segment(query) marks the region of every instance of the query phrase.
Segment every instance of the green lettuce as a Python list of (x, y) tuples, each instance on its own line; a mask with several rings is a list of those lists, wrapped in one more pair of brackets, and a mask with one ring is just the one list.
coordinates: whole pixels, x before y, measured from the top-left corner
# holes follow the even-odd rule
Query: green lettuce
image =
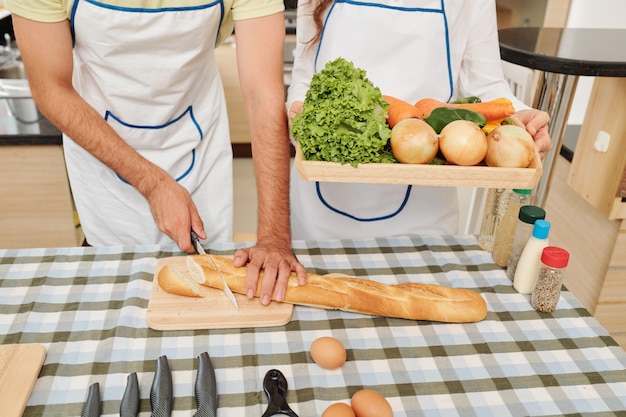
[(390, 151), (389, 142), (391, 131), (386, 121), (388, 104), (382, 96), (380, 89), (367, 79), (365, 70), (356, 68), (353, 63), (342, 58), (326, 63), (326, 67), (313, 76), (310, 87), (303, 103), (303, 112), (293, 118), (291, 132), (293, 136), (298, 142), (306, 160), (336, 162), (356, 166), (360, 163), (383, 162), (397, 162)]

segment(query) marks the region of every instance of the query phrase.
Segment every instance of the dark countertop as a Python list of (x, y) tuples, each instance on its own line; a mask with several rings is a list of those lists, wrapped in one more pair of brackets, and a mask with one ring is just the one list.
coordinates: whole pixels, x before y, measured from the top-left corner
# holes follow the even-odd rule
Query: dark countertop
[(500, 49), (503, 60), (537, 70), (568, 75), (622, 77), (626, 76), (626, 48), (622, 48), (626, 41), (626, 29), (599, 29), (527, 27), (523, 28), (507, 28), (499, 31)]
[(0, 146), (31, 145), (62, 145), (62, 133), (37, 111), (32, 99), (18, 98), (20, 99), (0, 99)]

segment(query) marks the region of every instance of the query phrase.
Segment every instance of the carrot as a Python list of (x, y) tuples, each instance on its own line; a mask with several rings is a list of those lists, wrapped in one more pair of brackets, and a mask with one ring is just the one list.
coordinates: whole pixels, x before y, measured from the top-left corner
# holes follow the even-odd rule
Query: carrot
[(383, 95), (383, 97), (389, 104), (387, 122), (392, 129), (396, 124), (402, 120), (410, 118), (421, 118), (419, 111), (416, 107), (405, 101), (391, 96)]
[(459, 104), (446, 103), (432, 98), (424, 98), (415, 103), (415, 107), (419, 110), (420, 117), (424, 118), (428, 116), (434, 108), (441, 107), (463, 108), (475, 111), (481, 114), (489, 121), (505, 118), (513, 114), (515, 110), (510, 100), (504, 98), (500, 98), (484, 102)]

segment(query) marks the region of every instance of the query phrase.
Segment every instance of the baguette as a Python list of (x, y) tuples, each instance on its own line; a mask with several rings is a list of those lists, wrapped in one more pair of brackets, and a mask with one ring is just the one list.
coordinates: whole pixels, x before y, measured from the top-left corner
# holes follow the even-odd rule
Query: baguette
[[(486, 303), (480, 294), (468, 289), (460, 289), (430, 284), (409, 283), (394, 285), (387, 285), (370, 280), (350, 277), (331, 277), (308, 273), (306, 286), (299, 286), (294, 272), (290, 278), (283, 302), (326, 309), (334, 309), (365, 314), (416, 320), (422, 320), (455, 323), (476, 322), (485, 318), (487, 313)], [(210, 255), (188, 255), (187, 266), (193, 280), (200, 284), (215, 288), (223, 289), (223, 282), (208, 256), (212, 256), (230, 289), (235, 293), (246, 294), (245, 283), (247, 267), (235, 267), (231, 259)], [(255, 296), (259, 298), (262, 278), (261, 274)]]
[(158, 285), (165, 291), (173, 294), (191, 297), (204, 297), (201, 291), (201, 289), (197, 282), (195, 282), (184, 268), (176, 268), (170, 265), (166, 265), (158, 272)]

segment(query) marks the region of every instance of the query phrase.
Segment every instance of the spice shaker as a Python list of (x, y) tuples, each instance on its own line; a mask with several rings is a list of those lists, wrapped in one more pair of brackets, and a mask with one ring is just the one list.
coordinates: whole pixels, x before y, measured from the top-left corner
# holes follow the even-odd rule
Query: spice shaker
[(521, 253), (526, 243), (531, 236), (534, 224), (539, 219), (545, 219), (546, 213), (544, 209), (540, 207), (531, 205), (521, 206), (518, 216), (518, 219), (512, 247), (508, 258), (506, 272), (507, 276), (513, 281), (514, 276)]
[(545, 220), (537, 220), (534, 225), (532, 234), (524, 247), (520, 257), (514, 277), (513, 286), (519, 293), (526, 294), (531, 294), (536, 282), (542, 253), (543, 249), (548, 245), (548, 236), (550, 228), (550, 223)]
[(546, 313), (550, 313), (554, 311), (560, 297), (561, 288), (563, 283), (563, 273), (567, 266), (569, 259), (569, 255), (568, 251), (562, 248), (554, 246), (548, 246), (542, 250), (541, 260), (537, 280), (531, 296), (531, 304), (536, 311)]
[(505, 212), (496, 230), (493, 249), (493, 259), (496, 264), (503, 267), (507, 266), (509, 255), (511, 251), (518, 221), (519, 212), (521, 207), (529, 203), (532, 190), (526, 189), (513, 189)]
[(511, 189), (501, 188), (490, 188), (488, 191), (484, 207), (483, 218), (478, 239), (479, 246), (484, 250), (488, 252), (492, 252), (497, 228), (506, 210), (511, 193)]

